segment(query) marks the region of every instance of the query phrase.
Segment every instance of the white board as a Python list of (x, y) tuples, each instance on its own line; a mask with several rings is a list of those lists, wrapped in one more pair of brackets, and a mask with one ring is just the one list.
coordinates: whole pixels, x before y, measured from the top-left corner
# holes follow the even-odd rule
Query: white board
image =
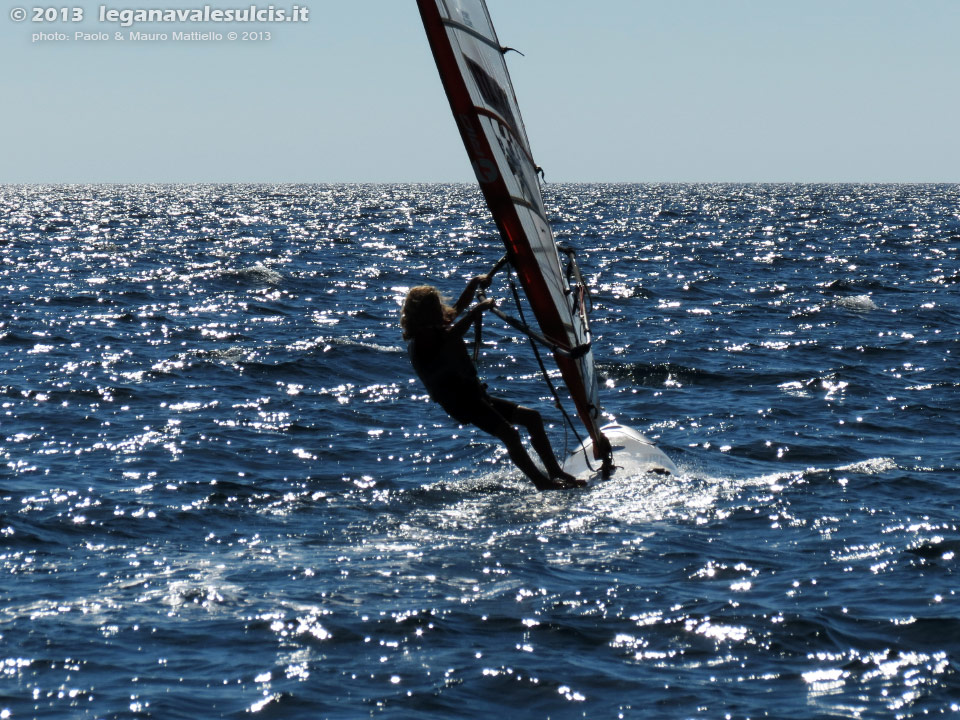
[[(678, 475), (678, 470), (671, 460), (647, 438), (632, 428), (613, 423), (600, 428), (612, 445), (614, 467), (613, 478), (639, 478), (649, 473)], [(568, 457), (563, 466), (565, 471), (577, 477), (592, 480), (600, 478), (600, 462), (593, 458), (593, 440), (587, 440), (580, 448)]]

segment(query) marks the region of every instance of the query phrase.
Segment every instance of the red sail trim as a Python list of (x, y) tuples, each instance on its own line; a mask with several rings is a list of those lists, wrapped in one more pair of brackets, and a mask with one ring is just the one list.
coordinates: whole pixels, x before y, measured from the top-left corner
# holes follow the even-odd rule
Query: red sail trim
[[(558, 346), (572, 351), (571, 335), (542, 272), (513, 198), (482, 126), (481, 117), (486, 116), (499, 122), (509, 129), (529, 162), (535, 167), (524, 140), (504, 120), (488, 110), (476, 106), (460, 70), (456, 55), (448, 36), (448, 26), (455, 25), (441, 16), (436, 0), (417, 0), (428, 39), (449, 103), (481, 188), (543, 334)], [(554, 352), (558, 367), (576, 406), (578, 415), (594, 441), (595, 455), (599, 460), (609, 444), (599, 430), (599, 410), (588, 400), (592, 392), (587, 388), (581, 361)], [(497, 46), (484, 36), (482, 42), (488, 45)], [(542, 213), (531, 208), (542, 220)], [(454, 26), (449, 29), (454, 32), (461, 29)], [(472, 37), (477, 33), (467, 33)]]

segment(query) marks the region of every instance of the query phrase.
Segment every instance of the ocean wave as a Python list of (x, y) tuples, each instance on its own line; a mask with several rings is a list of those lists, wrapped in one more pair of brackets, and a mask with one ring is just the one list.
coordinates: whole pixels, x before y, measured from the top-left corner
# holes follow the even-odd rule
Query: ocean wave
[(853, 296), (847, 296), (836, 298), (835, 303), (839, 306), (853, 311), (865, 312), (878, 309), (877, 305), (869, 295), (857, 295)]

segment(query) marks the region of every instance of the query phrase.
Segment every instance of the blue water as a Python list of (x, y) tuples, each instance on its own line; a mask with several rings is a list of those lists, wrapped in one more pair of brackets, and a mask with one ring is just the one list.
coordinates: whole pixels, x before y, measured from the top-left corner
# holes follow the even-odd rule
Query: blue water
[[(958, 577), (960, 478), (960, 186), (547, 185), (546, 197), (559, 238), (576, 246), (595, 291), (594, 331), (606, 413), (653, 438), (681, 468), (681, 477), (609, 481), (582, 491), (536, 494), (490, 438), (449, 421), (414, 380), (397, 328), (399, 304), (407, 287), (429, 281), (453, 295), (502, 253), (482, 200), (473, 185), (334, 186), (46, 186), (0, 188), (0, 578), (0, 718), (232, 718), (483, 717), (566, 718), (927, 717), (960, 713), (960, 585)], [(554, 410), (525, 340), (495, 319), (487, 320), (481, 369), (492, 390), (541, 408), (557, 452), (576, 444)], [(492, 291), (510, 305), (503, 280)]]

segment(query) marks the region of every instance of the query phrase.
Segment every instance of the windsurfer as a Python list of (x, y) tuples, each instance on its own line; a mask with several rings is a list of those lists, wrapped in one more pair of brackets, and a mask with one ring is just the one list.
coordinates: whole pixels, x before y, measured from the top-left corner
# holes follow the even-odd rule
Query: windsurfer
[[(403, 305), (401, 324), (412, 364), (431, 397), (455, 420), (462, 424), (471, 424), (501, 440), (505, 444), (512, 462), (541, 490), (571, 488), (586, 484), (563, 471), (554, 455), (540, 415), (537, 411), (508, 400), (489, 395), (469, 354), (463, 338), (468, 329), (483, 312), (495, 304), (492, 299), (482, 300), (457, 319), (467, 309), (478, 288), (490, 286), (490, 274), (473, 277), (453, 307), (446, 304), (436, 288), (428, 285), (414, 287), (408, 292)], [(524, 426), (529, 433), (533, 447), (547, 470), (547, 476), (536, 466), (526, 451), (514, 425)]]

